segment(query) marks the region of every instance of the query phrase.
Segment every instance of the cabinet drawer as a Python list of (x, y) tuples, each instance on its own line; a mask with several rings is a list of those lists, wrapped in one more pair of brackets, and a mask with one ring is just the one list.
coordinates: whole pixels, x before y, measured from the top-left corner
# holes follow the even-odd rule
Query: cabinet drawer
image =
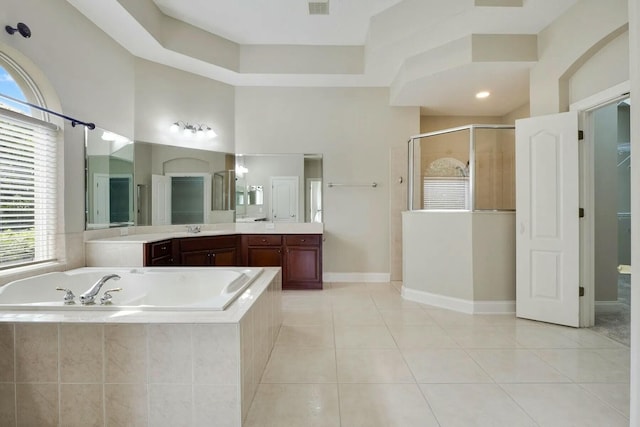
[(249, 235), (247, 238), (247, 242), (249, 246), (277, 246), (281, 245), (282, 241), (282, 235), (277, 235), (266, 234), (262, 235)]
[(180, 251), (195, 251), (216, 249), (223, 248), (232, 248), (237, 246), (237, 235), (231, 236), (201, 237), (184, 238), (180, 239)]
[(165, 256), (170, 255), (172, 251), (172, 242), (169, 240), (165, 241), (151, 243), (151, 258), (153, 259)]
[(291, 246), (317, 246), (320, 244), (321, 236), (319, 235), (299, 235), (286, 235), (285, 237), (286, 245)]

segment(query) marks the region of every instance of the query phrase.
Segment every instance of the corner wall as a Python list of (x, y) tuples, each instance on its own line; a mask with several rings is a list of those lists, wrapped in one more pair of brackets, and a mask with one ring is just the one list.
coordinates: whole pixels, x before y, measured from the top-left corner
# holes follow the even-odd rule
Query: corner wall
[[(415, 107), (390, 107), (388, 88), (304, 88), (238, 87), (236, 91), (236, 149), (238, 153), (250, 154), (271, 153), (318, 153), (323, 155), (323, 188), (325, 239), (323, 265), (327, 280), (389, 280), (389, 201), (390, 197), (389, 176), (389, 152), (392, 147), (404, 147), (408, 138), (419, 131), (419, 109)], [(352, 184), (378, 183), (378, 187), (327, 187), (328, 182)]]

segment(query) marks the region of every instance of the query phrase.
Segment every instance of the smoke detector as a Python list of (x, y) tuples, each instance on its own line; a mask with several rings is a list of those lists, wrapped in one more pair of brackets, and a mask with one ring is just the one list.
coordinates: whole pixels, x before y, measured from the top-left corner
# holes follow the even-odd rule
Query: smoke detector
[(329, 15), (329, 0), (317, 0), (308, 2), (309, 10), (310, 15)]

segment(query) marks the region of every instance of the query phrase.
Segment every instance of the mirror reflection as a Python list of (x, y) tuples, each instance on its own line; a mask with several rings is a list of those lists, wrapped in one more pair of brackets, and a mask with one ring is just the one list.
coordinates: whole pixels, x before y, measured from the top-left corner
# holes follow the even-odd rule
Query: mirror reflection
[(234, 221), (233, 184), (235, 180), (234, 171), (235, 158), (233, 154), (135, 141), (135, 181), (137, 192), (137, 225), (160, 225), (225, 223)]
[(86, 133), (86, 229), (117, 227), (139, 225), (199, 224), (262, 221), (291, 222), (322, 222), (322, 156), (314, 154), (254, 155), (239, 155), (130, 140), (102, 129), (97, 129)]
[(100, 128), (92, 130), (85, 130), (86, 192), (85, 208), (86, 228), (91, 229), (134, 225), (135, 217), (134, 186), (134, 157), (133, 142), (127, 138)]
[(316, 154), (280, 154), (276, 155), (256, 154), (237, 154), (236, 159), (236, 181), (235, 198), (237, 211), (236, 216), (236, 222), (268, 221), (279, 222), (322, 222), (322, 155)]

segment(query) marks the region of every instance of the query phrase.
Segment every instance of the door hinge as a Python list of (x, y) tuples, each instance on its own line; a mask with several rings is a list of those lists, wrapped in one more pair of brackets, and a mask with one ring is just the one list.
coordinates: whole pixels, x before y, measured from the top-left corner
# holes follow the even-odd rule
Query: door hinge
[(583, 208), (579, 208), (579, 218), (584, 218), (585, 216), (585, 209)]
[(583, 297), (585, 294), (585, 288), (582, 286), (580, 286), (579, 289), (579, 297)]
[(583, 140), (584, 138), (584, 131), (582, 130), (578, 130), (578, 140)]

